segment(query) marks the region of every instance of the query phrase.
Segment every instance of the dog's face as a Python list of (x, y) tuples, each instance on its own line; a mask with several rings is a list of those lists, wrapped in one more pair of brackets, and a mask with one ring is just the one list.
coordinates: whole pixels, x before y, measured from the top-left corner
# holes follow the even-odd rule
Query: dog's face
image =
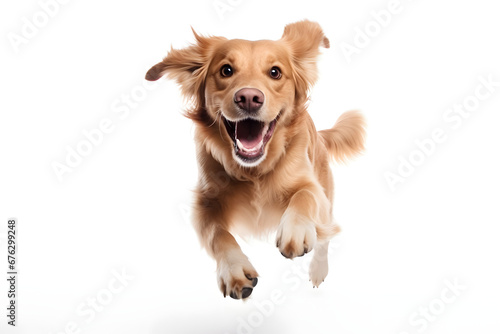
[(289, 115), (294, 105), (295, 91), (290, 55), (285, 45), (271, 41), (257, 41), (231, 40), (224, 43), (215, 50), (213, 58), (208, 70), (205, 88), (205, 101), (207, 110), (210, 116), (222, 122), (232, 142), (234, 159), (243, 166), (251, 167), (257, 165), (265, 159), (267, 143), (271, 140), (276, 128), (277, 121), (283, 115)]
[(195, 33), (197, 44), (182, 50), (172, 50), (164, 60), (151, 68), (146, 76), (147, 80), (156, 80), (165, 74), (177, 80), (185, 96), (193, 98), (195, 107), (187, 115), (196, 120), (205, 119), (205, 126), (218, 126), (226, 143), (225, 149), (231, 152), (233, 158), (240, 165), (246, 167), (255, 167), (265, 159), (269, 151), (268, 147), (276, 136), (286, 137), (287, 124), (297, 116), (293, 113), (301, 109), (296, 107), (305, 103), (308, 90), (317, 77), (316, 60), (320, 46), (329, 47), (329, 43), (318, 24), (306, 20), (286, 26), (282, 39), (276, 41), (264, 40), (259, 41), (229, 40), (219, 37), (201, 37)]

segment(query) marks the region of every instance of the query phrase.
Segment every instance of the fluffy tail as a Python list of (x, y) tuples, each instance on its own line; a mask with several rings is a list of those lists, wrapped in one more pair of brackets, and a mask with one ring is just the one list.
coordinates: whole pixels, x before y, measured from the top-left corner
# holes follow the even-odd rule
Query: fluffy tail
[(342, 114), (338, 119), (333, 128), (326, 130), (322, 130), (318, 132), (320, 137), (324, 143), (330, 155), (338, 162), (344, 162), (350, 158), (360, 153), (364, 150), (365, 134), (365, 120), (362, 114), (358, 111), (349, 111)]

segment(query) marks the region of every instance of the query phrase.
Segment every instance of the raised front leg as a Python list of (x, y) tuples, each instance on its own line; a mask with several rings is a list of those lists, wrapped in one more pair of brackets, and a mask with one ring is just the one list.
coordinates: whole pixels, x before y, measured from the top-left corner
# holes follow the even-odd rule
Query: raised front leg
[(302, 187), (292, 196), (279, 224), (276, 243), (282, 255), (288, 258), (293, 258), (298, 256), (302, 256), (312, 250), (316, 243), (318, 237), (322, 238), (323, 230), (330, 223), (330, 204), (324, 193), (320, 187), (310, 184)]
[(315, 248), (314, 255), (310, 265), (309, 275), (314, 287), (318, 287), (324, 280), (328, 272), (328, 246), (330, 238), (340, 230), (333, 220), (331, 213), (331, 204), (321, 188), (311, 185), (302, 188), (293, 195), (288, 206), (283, 215), (277, 233), (277, 246), (284, 257), (291, 258), (301, 256)]

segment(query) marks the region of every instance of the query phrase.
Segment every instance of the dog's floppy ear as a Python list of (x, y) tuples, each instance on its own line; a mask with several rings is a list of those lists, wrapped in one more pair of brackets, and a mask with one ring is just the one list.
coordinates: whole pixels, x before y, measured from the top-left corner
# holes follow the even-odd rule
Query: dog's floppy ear
[(145, 79), (151, 81), (155, 81), (165, 75), (169, 78), (175, 80), (180, 85), (183, 95), (188, 98), (197, 97), (197, 95), (202, 94), (201, 89), (203, 86), (214, 46), (219, 42), (226, 39), (221, 37), (205, 37), (198, 34), (192, 29), (197, 43), (183, 49), (172, 49), (162, 61), (152, 67), (147, 73)]
[(292, 60), (294, 68), (294, 77), (299, 89), (306, 93), (310, 87), (314, 84), (317, 79), (317, 71), (316, 60), (319, 53), (319, 47), (329, 48), (330, 44), (328, 39), (324, 34), (322, 29), (318, 23), (305, 20), (290, 24), (285, 27), (282, 39), (289, 47), (293, 56)]

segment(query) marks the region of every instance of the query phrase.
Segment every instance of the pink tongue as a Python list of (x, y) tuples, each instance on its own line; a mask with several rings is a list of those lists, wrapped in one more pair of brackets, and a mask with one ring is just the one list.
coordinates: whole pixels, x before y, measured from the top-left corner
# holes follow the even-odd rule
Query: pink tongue
[(265, 123), (249, 119), (237, 122), (236, 127), (236, 131), (235, 136), (240, 142), (246, 148), (250, 149), (256, 147), (262, 140), (263, 135), (262, 130)]

